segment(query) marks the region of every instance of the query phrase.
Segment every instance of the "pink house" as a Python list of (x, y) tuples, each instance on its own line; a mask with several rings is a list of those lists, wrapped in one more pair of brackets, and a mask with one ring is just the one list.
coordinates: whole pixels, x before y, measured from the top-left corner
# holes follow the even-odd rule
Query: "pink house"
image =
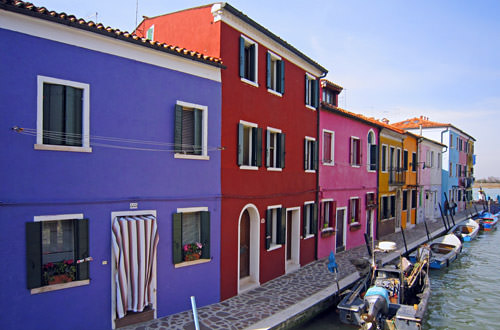
[(328, 255), (331, 251), (338, 252), (358, 246), (365, 243), (364, 233), (371, 237), (376, 233), (377, 170), (377, 147), (380, 126), (376, 124), (375, 120), (338, 108), (338, 94), (342, 91), (342, 87), (323, 79), (321, 85), (322, 102), (320, 108), (319, 157), (320, 161), (319, 182), (319, 220), (320, 234), (318, 238), (318, 258), (322, 258)]

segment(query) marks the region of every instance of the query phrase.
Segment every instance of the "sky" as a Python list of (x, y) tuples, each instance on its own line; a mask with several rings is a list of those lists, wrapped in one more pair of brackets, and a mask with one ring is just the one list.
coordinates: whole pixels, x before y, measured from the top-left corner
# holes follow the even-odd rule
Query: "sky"
[[(392, 123), (422, 115), (434, 121), (452, 124), (475, 138), (476, 164), (474, 170), (476, 179), (492, 176), (500, 177), (500, 168), (497, 164), (500, 148), (496, 145), (500, 140), (500, 2), (495, 0), (450, 0), (434, 1), (430, 0), (410, 1), (386, 0), (307, 0), (274, 0), (233, 0), (230, 4), (310, 57), (329, 71), (327, 79), (344, 87), (339, 100), (339, 106), (351, 111), (379, 119), (386, 118)], [(102, 23), (107, 26), (131, 32), (144, 15), (150, 17), (211, 3), (207, 1), (187, 0), (33, 0), (35, 5)]]

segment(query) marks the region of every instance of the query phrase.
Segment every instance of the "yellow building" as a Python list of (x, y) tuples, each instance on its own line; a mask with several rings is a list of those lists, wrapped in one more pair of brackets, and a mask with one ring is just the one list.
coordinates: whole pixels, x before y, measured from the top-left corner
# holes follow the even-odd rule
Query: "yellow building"
[(378, 237), (401, 230), (403, 192), (403, 188), (405, 185), (406, 176), (403, 163), (405, 132), (386, 123), (379, 123), (382, 127), (379, 140), (379, 198)]
[(401, 220), (401, 227), (405, 229), (410, 226), (410, 227), (416, 224), (417, 214), (417, 210), (420, 205), (418, 203), (418, 199), (419, 192), (417, 180), (418, 160), (418, 152), (417, 148), (418, 142), (418, 136), (409, 132), (405, 132), (405, 135), (403, 143), (403, 171), (405, 179), (402, 188)]

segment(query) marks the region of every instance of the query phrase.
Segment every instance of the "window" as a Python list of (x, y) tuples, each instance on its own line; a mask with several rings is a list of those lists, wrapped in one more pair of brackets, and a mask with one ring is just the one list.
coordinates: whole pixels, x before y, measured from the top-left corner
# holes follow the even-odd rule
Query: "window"
[(452, 162), (450, 162), (449, 165), (449, 176), (452, 177), (452, 170), (453, 166), (452, 168)]
[(399, 171), (402, 169), (401, 164), (401, 149), (399, 148), (397, 148), (396, 157), (396, 170)]
[(441, 164), (442, 160), (441, 157), (441, 153), (438, 152), (437, 155), (437, 168), (439, 169), (441, 168)]
[(368, 134), (367, 142), (368, 148), (368, 158), (369, 164), (368, 169), (371, 171), (375, 171), (377, 168), (377, 146), (375, 143), (375, 139), (374, 134), (371, 130)]
[(338, 95), (330, 90), (329, 90), (325, 88), (322, 91), (322, 101), (329, 104), (333, 106), (337, 106), (338, 104)]
[(387, 172), (387, 154), (388, 150), (387, 145), (382, 145), (382, 165), (381, 163), (382, 168), (382, 172)]
[(184, 262), (185, 258), (184, 245), (191, 244), (201, 243), (201, 255), (200, 259), (210, 259), (210, 213), (207, 207), (195, 207), (193, 208), (178, 208), (176, 213), (173, 214), (173, 263), (178, 264)]
[(280, 94), (284, 94), (284, 83), (285, 83), (284, 79), (285, 75), (284, 66), (284, 61), (278, 56), (269, 52), (267, 54), (267, 74), (266, 81), (267, 87), (269, 91), (274, 91)]
[(456, 168), (455, 177), (460, 177), (460, 173), (461, 169), (459, 164), (456, 164)]
[(417, 189), (416, 191), (415, 189), (411, 191), (411, 208), (414, 209), (416, 208), (417, 204)]
[(409, 159), (408, 156), (408, 152), (409, 151), (405, 150), (403, 152), (403, 169), (404, 171), (408, 171), (408, 163)]
[(462, 139), (458, 139), (459, 143), (459, 151), (462, 151), (463, 150), (463, 146)]
[(147, 39), (152, 40), (154, 40), (154, 25), (152, 25), (147, 31)]
[(449, 141), (449, 147), (452, 148), (453, 148), (453, 136), (450, 132)]
[(238, 146), (237, 163), (239, 166), (243, 166), (258, 167), (262, 165), (262, 128), (260, 128), (255, 124), (244, 122), (240, 122), (238, 125)]
[(306, 202), (304, 206), (303, 215), (303, 237), (306, 238), (315, 235), (315, 234), (317, 230), (317, 204), (313, 202)]
[[(27, 275), (28, 281), (28, 289), (33, 289), (31, 293), (36, 293), (45, 292), (36, 290), (37, 288), (58, 283), (86, 280), (89, 280), (89, 263), (84, 259), (89, 257), (88, 224), (88, 219), (83, 219), (83, 214), (71, 214), (67, 215), (43, 216), (36, 216), (33, 222), (26, 223)], [(79, 285), (88, 284), (88, 282), (76, 284)]]
[(434, 151), (431, 151), (430, 154), (430, 168), (434, 167)]
[(361, 164), (361, 142), (359, 138), (355, 137), (351, 137), (350, 142), (350, 160), (351, 166), (360, 166)]
[(323, 164), (328, 165), (334, 165), (334, 132), (332, 131), (327, 130), (323, 130), (323, 151), (322, 155), (323, 160)]
[(37, 143), (34, 149), (45, 150), (75, 151), (86, 152), (90, 152), (89, 123), (89, 96), (90, 86), (87, 84), (52, 78), (42, 76), (38, 76), (38, 94), (37, 117)]
[(279, 130), (271, 128), (266, 129), (266, 167), (274, 169), (281, 169), (285, 167), (285, 134)]
[(417, 155), (414, 151), (412, 154), (412, 171), (415, 172), (416, 172), (418, 163), (417, 160)]
[(394, 219), (396, 210), (395, 203), (395, 195), (391, 195), (393, 196), (390, 196), (390, 215), (392, 219), (393, 217)]
[(207, 148), (207, 128), (208, 108), (205, 106), (179, 101), (177, 101), (175, 108), (175, 127), (174, 132), (175, 154), (175, 158), (185, 158), (208, 159)]
[(405, 211), (407, 210), (408, 202), (408, 191), (406, 190), (403, 191), (402, 206), (402, 210)]
[(280, 245), (285, 243), (286, 233), (286, 212), (283, 212), (282, 206), (272, 206), (267, 209), (266, 216), (266, 239), (265, 241), (267, 250), (279, 247)]
[(309, 137), (305, 137), (305, 151), (304, 160), (305, 158), (304, 169), (307, 171), (312, 171), (310, 172), (317, 170), (318, 166), (318, 158), (317, 141), (313, 138)]
[(357, 198), (350, 198), (349, 203), (349, 215), (350, 223), (360, 223), (361, 221), (360, 216), (361, 212), (360, 205), (360, 199), (356, 197)]
[(333, 228), (335, 227), (336, 205), (336, 201), (330, 200), (323, 200), (322, 202), (321, 223), (323, 229), (329, 228)]
[(383, 220), (393, 218), (395, 215), (395, 196), (393, 195), (391, 196), (383, 196), (381, 199), (382, 208), (381, 211), (381, 219)]
[(318, 80), (311, 75), (310, 75), (306, 73), (305, 78), (305, 105), (313, 108), (317, 108), (318, 106), (319, 92), (319, 88)]
[(257, 43), (243, 36), (240, 36), (239, 43), (240, 48), (239, 51), (239, 65), (240, 63), (239, 71), (240, 77), (243, 81), (248, 82), (256, 86), (258, 81), (257, 76), (257, 58), (258, 60), (257, 51)]

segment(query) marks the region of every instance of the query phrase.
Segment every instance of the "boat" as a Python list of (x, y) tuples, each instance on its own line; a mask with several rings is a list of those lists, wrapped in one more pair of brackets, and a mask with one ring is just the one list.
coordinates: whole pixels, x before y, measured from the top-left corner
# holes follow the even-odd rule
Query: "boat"
[(497, 227), (496, 226), (498, 222), (500, 216), (500, 212), (495, 214), (494, 214), (490, 212), (482, 212), (482, 213), (478, 215), (475, 219), (475, 220), (479, 225), (481, 229), (485, 231), (490, 231)]
[(430, 253), (430, 248), (424, 245), (419, 248), (417, 262), (411, 263), (404, 257), (400, 257), (398, 265), (389, 265), (381, 267), (372, 263), (369, 273), (361, 277), (350, 292), (344, 297), (337, 307), (339, 311), (341, 322), (359, 327), (366, 330), (383, 329), (420, 329), (430, 295), (430, 285), (428, 272)]
[(471, 241), (471, 240), (475, 239), (479, 231), (480, 227), (478, 223), (472, 219), (468, 219), (458, 224), (450, 229), (449, 233), (453, 233), (458, 236), (462, 237), (462, 240), (465, 242)]
[(452, 233), (437, 238), (428, 243), (430, 247), (431, 253), (430, 264), (430, 268), (437, 269), (441, 269), (445, 267), (448, 267), (451, 262), (455, 260), (462, 249), (462, 243), (460, 239), (456, 235)]

